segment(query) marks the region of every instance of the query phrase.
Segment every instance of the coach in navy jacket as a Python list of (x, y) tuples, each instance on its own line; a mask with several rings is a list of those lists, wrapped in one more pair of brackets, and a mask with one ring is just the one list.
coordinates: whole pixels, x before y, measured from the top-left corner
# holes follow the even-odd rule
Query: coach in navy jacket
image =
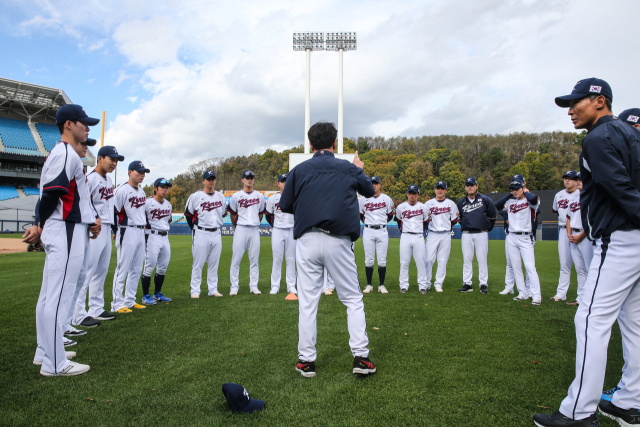
[[(476, 192), (474, 201), (470, 201), (467, 195), (459, 200), (457, 204), (461, 220), (460, 222), (462, 231), (467, 231), (471, 233), (477, 233), (483, 231), (491, 231), (495, 224), (497, 212), (494, 204), (491, 198)], [(467, 178), (465, 185), (477, 185), (475, 178)]]

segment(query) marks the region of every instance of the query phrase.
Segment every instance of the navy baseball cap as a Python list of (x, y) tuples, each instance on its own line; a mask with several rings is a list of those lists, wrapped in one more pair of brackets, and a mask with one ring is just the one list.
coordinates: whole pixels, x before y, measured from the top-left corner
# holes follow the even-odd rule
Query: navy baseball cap
[(159, 178), (154, 181), (154, 187), (167, 186), (172, 187), (172, 185), (167, 179), (163, 178)]
[(477, 180), (473, 177), (468, 177), (465, 181), (465, 185), (477, 185)]
[(624, 111), (619, 115), (618, 114), (618, 119), (619, 119), (633, 126), (633, 125), (640, 124), (640, 108), (631, 108), (633, 109), (628, 109)]
[(521, 174), (516, 174), (512, 177), (512, 181), (515, 180), (519, 180), (523, 182), (525, 182), (526, 181), (523, 175)]
[(90, 146), (95, 146), (97, 142), (96, 140), (91, 138), (87, 138), (87, 139), (84, 143), (85, 145)]
[(420, 193), (419, 188), (417, 185), (410, 185), (407, 190), (407, 193), (413, 192), (417, 194), (419, 194)]
[(588, 78), (577, 82), (570, 95), (561, 96), (555, 98), (555, 102), (559, 107), (568, 108), (571, 101), (580, 99), (590, 95), (602, 95), (612, 101), (612, 91), (610, 85), (604, 80), (596, 78)]
[(224, 395), (233, 413), (253, 413), (251, 412), (262, 410), (265, 403), (263, 400), (251, 399), (248, 393), (244, 387), (238, 384), (232, 383), (223, 383), (222, 390)]
[(251, 170), (245, 170), (242, 175), (242, 178), (248, 178), (252, 177), (255, 178), (255, 173)]
[(286, 181), (287, 178), (287, 174), (282, 174), (278, 176), (278, 182), (281, 182)]
[(124, 161), (125, 157), (119, 154), (114, 146), (102, 146), (98, 152), (98, 156), (107, 157), (107, 156), (118, 160), (119, 161)]
[(581, 173), (579, 172), (577, 172), (577, 177), (576, 178), (581, 180)]
[(149, 173), (150, 171), (151, 170), (147, 169), (141, 161), (135, 161), (131, 162), (128, 168), (128, 170), (134, 170), (138, 172), (142, 172)]
[(439, 188), (447, 189), (448, 187), (446, 182), (444, 181), (438, 181), (435, 186), (436, 189)]
[(519, 189), (524, 187), (524, 182), (523, 180), (515, 179), (511, 181), (510, 184), (509, 188), (512, 189)]
[(207, 179), (216, 178), (215, 172), (211, 170), (206, 170), (202, 175), (202, 179)]
[(381, 182), (380, 178), (377, 176), (372, 176), (371, 178), (371, 182), (374, 183), (380, 184)]
[(89, 117), (81, 106), (76, 104), (67, 104), (62, 106), (57, 110), (56, 115), (56, 125), (64, 124), (67, 120), (76, 120), (91, 126), (97, 125), (101, 121), (98, 119)]
[(579, 176), (577, 172), (573, 170), (568, 170), (563, 176), (563, 178), (567, 178), (574, 179)]

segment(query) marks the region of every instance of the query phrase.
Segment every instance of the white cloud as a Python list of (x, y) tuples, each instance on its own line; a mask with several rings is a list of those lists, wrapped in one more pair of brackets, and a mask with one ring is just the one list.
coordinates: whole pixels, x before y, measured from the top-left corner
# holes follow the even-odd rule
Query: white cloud
[(129, 59), (130, 63), (142, 67), (164, 65), (177, 61), (177, 51), (181, 44), (180, 40), (176, 36), (176, 29), (173, 20), (166, 16), (159, 16), (144, 20), (137, 19), (125, 22), (119, 25), (112, 36), (116, 42), (118, 50)]
[(132, 96), (130, 97), (126, 97), (126, 99), (133, 103), (135, 103), (137, 101), (138, 97), (136, 96)]

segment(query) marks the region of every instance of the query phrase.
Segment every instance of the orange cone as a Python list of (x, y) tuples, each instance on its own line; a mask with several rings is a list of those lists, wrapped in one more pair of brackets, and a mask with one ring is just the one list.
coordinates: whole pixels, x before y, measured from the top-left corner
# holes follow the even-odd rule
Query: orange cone
[(285, 299), (286, 300), (298, 300), (298, 299), (297, 295), (293, 293), (289, 293)]

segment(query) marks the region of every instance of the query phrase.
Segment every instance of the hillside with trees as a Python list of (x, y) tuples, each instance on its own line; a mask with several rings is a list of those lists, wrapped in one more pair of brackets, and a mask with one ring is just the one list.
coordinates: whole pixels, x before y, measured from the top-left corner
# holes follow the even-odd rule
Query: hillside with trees
[[(413, 137), (362, 137), (345, 139), (344, 152), (357, 152), (365, 164), (364, 171), (368, 176), (376, 175), (381, 178), (383, 190), (393, 199), (404, 199), (406, 188), (411, 184), (420, 185), (422, 201), (432, 196), (435, 183), (439, 180), (445, 180), (449, 186), (448, 197), (457, 201), (464, 193), (464, 180), (468, 175), (478, 178), (480, 192), (507, 191), (510, 177), (519, 172), (527, 178), (527, 186), (533, 190), (562, 189), (562, 175), (567, 169), (578, 169), (578, 158), (585, 133), (557, 132), (530, 133), (520, 132), (506, 135), (448, 135)], [(189, 195), (202, 187), (201, 176), (205, 170), (215, 170), (217, 177), (216, 188), (221, 191), (242, 189), (240, 178), (243, 171), (249, 168), (256, 173), (256, 190), (277, 190), (276, 180), (279, 174), (288, 172), (289, 153), (303, 153), (303, 146), (298, 147), (280, 152), (269, 149), (262, 154), (224, 158), (211, 158), (190, 166), (187, 171), (172, 179), (173, 186), (167, 197), (176, 212), (182, 211)], [(147, 194), (152, 194), (152, 188), (146, 187)]]

